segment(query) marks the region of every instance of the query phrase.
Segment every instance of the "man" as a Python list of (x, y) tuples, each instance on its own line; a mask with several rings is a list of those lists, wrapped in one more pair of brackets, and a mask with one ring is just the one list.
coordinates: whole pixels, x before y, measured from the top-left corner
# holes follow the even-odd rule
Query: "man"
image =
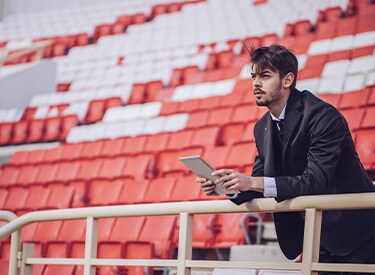
[[(252, 62), (252, 84), (257, 106), (266, 106), (269, 110), (255, 125), (254, 134), (258, 152), (251, 177), (229, 169), (216, 170), (213, 174), (219, 176), (215, 183), (201, 178), (196, 178), (207, 195), (215, 195), (214, 184), (220, 184), (228, 190), (240, 190), (238, 194), (230, 198), (234, 203), (239, 204), (260, 196), (273, 197), (279, 202), (299, 196), (309, 195), (375, 192), (375, 187), (360, 162), (346, 121), (336, 108), (321, 100), (308, 91), (300, 91), (295, 88), (298, 69), (298, 61), (294, 54), (279, 44), (250, 50)], [(331, 262), (375, 263), (375, 210), (323, 211), (320, 262)], [(304, 213), (274, 213), (275, 226), (279, 244), (284, 254), (290, 259), (296, 258), (302, 251), (304, 226)]]

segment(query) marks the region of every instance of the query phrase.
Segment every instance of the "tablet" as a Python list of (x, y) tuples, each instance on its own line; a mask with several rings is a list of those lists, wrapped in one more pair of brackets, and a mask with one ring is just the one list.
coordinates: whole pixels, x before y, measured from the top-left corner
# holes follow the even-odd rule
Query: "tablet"
[[(177, 158), (185, 165), (195, 174), (199, 177), (208, 179), (212, 181), (214, 183), (217, 178), (217, 176), (213, 176), (210, 174), (216, 170), (208, 164), (201, 156), (185, 156), (187, 157), (183, 157)], [(238, 192), (239, 191), (231, 190), (227, 190), (223, 188), (220, 184), (217, 184), (215, 190), (216, 193), (221, 194), (233, 194)]]

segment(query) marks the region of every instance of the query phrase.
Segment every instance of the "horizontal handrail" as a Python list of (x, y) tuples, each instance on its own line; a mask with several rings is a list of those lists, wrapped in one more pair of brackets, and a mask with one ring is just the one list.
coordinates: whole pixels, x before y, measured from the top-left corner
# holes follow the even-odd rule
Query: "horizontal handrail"
[(17, 218), (0, 228), (0, 239), (9, 235), (13, 232), (30, 223), (41, 221), (45, 221), (75, 219), (84, 219), (88, 217), (99, 218), (142, 216), (177, 215), (183, 212), (191, 214), (229, 213), (252, 212), (286, 212), (303, 211), (307, 208), (312, 208), (324, 210), (334, 210), (341, 209), (345, 210), (352, 209), (358, 209), (375, 208), (375, 193), (357, 193), (359, 194), (319, 195), (298, 197), (278, 203), (272, 198), (267, 198), (255, 199), (250, 202), (238, 206), (227, 200), (184, 202), (160, 203), (129, 205), (108, 206), (81, 208), (75, 208), (56, 210), (47, 210), (28, 213)]

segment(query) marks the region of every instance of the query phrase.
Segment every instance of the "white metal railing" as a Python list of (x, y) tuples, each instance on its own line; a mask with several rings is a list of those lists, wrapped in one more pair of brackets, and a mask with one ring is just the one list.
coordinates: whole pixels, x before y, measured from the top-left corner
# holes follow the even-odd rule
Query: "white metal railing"
[[(362, 193), (358, 194), (309, 196), (299, 197), (279, 203), (271, 198), (255, 199), (248, 203), (238, 206), (227, 200), (152, 204), (110, 206), (31, 212), (17, 218), (9, 212), (0, 210), (0, 219), (11, 221), (0, 229), (0, 239), (12, 234), (9, 275), (17, 275), (18, 265), (21, 269), (21, 274), (27, 275), (31, 273), (33, 264), (84, 265), (84, 275), (95, 275), (95, 266), (105, 265), (122, 266), (142, 266), (165, 267), (176, 267), (178, 275), (187, 275), (195, 268), (241, 268), (264, 269), (299, 270), (305, 275), (310, 274), (315, 274), (319, 271), (338, 271), (375, 273), (375, 265), (353, 264), (319, 263), (319, 251), (322, 210), (353, 209), (364, 209), (375, 208), (375, 193)], [(305, 228), (303, 248), (303, 258), (302, 263), (288, 263), (213, 261), (192, 260), (192, 246), (193, 214), (254, 212), (291, 212), (293, 211), (305, 211)], [(113, 217), (148, 216), (160, 216), (163, 215), (180, 215), (178, 255), (177, 259), (160, 260), (152, 259), (147, 260), (129, 259), (97, 259), (97, 219)], [(20, 249), (20, 229), (30, 223), (42, 221), (65, 220), (70, 219), (86, 219), (85, 257), (81, 259), (59, 258), (33, 258), (33, 245), (24, 244), (22, 256)]]

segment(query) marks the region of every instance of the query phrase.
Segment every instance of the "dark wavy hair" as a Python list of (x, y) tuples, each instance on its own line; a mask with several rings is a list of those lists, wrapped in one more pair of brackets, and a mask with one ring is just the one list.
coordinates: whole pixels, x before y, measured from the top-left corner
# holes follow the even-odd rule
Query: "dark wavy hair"
[(281, 45), (273, 44), (269, 46), (264, 46), (257, 48), (253, 46), (246, 46), (251, 58), (251, 67), (255, 64), (257, 65), (257, 73), (264, 71), (265, 69), (269, 69), (275, 72), (278, 72), (280, 77), (282, 78), (290, 72), (294, 74), (294, 80), (291, 87), (295, 89), (298, 72), (298, 61), (296, 57), (292, 51)]

